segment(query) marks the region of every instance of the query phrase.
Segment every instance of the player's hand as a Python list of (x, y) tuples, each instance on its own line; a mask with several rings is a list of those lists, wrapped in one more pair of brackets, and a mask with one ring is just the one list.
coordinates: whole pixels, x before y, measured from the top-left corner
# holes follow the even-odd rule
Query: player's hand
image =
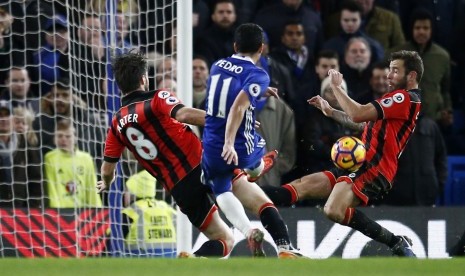
[(267, 97), (274, 96), (272, 97), (279, 98), (278, 91), (278, 89), (274, 87), (268, 87), (267, 90), (266, 90), (264, 95)]
[(255, 124), (254, 125), (255, 129), (259, 129), (261, 124), (259, 121), (255, 120)]
[(223, 150), (222, 155), (221, 155), (228, 165), (230, 165), (232, 162), (236, 167), (238, 164), (238, 158), (237, 153), (233, 145), (227, 145), (225, 144), (223, 148)]
[(334, 88), (337, 87), (341, 86), (342, 84), (343, 79), (343, 75), (339, 72), (337, 70), (331, 69), (328, 72), (329, 77), (330, 75), (330, 85), (334, 92)]
[(96, 186), (97, 188), (97, 193), (99, 193), (99, 194), (107, 189), (107, 187), (105, 183), (103, 182), (105, 181), (98, 181)]
[(322, 111), (322, 112), (325, 116), (330, 117), (333, 109), (326, 100), (321, 97), (321, 96), (318, 95), (311, 98), (306, 101), (311, 105), (315, 106), (317, 108)]

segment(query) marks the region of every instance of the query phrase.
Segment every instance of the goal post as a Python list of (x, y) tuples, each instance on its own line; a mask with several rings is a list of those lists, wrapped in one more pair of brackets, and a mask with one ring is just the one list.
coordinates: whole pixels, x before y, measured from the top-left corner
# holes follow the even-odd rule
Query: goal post
[[(178, 14), (177, 19), (177, 52), (178, 96), (186, 106), (192, 107), (193, 90), (192, 89), (192, 59), (193, 55), (192, 14), (192, 0), (186, 0), (184, 1), (177, 1), (177, 10)], [(192, 248), (192, 226), (187, 217), (182, 213), (178, 206), (177, 211), (177, 252), (185, 251), (189, 252)]]

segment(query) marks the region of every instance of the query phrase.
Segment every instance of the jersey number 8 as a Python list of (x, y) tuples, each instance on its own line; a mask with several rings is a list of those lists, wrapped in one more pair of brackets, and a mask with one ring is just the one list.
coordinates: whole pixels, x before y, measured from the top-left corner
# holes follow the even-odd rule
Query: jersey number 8
[(158, 151), (156, 147), (150, 140), (146, 139), (145, 138), (144, 134), (135, 128), (131, 127), (128, 127), (126, 131), (126, 135), (130, 143), (134, 146), (136, 150), (138, 155), (142, 158), (146, 160), (152, 160), (156, 158), (158, 153)]

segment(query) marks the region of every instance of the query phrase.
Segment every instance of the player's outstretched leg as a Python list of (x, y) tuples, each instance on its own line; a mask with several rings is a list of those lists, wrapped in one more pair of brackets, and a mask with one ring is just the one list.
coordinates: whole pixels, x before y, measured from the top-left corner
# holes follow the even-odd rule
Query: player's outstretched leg
[(303, 199), (323, 199), (328, 198), (332, 190), (332, 187), (329, 178), (331, 174), (330, 172), (320, 172), (318, 173), (313, 173), (302, 177), (280, 187), (266, 186), (262, 186), (262, 189), (276, 206), (290, 206)]
[(361, 201), (353, 192), (351, 183), (344, 181), (336, 183), (324, 207), (324, 213), (332, 221), (348, 226), (381, 243), (385, 244), (391, 248), (395, 255), (409, 257), (416, 257), (410, 246), (412, 241), (402, 236), (396, 236), (391, 232), (373, 220), (367, 217), (364, 213), (359, 210), (348, 206), (356, 206), (360, 205)]

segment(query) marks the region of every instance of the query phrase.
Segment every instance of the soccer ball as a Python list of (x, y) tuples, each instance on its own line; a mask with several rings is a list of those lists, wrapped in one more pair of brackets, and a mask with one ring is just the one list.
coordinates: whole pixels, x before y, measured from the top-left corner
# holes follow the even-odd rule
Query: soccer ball
[(353, 172), (359, 169), (363, 164), (365, 160), (366, 156), (366, 150), (364, 145), (362, 141), (355, 137), (351, 136), (345, 136), (338, 139), (334, 144), (331, 150), (331, 158), (336, 167)]

